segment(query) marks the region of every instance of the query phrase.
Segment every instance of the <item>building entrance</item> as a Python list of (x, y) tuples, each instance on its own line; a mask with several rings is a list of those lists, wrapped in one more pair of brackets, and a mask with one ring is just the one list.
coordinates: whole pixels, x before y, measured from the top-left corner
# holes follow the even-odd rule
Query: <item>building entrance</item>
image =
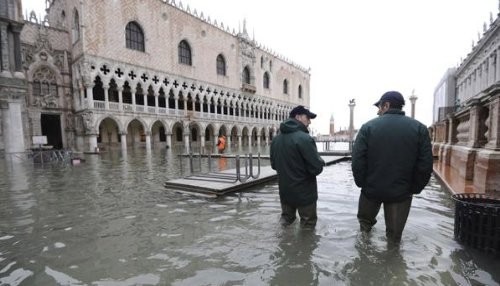
[(53, 146), (54, 149), (63, 149), (61, 130), (61, 126), (60, 115), (48, 114), (41, 114), (41, 123), (42, 135), (47, 136), (47, 144)]

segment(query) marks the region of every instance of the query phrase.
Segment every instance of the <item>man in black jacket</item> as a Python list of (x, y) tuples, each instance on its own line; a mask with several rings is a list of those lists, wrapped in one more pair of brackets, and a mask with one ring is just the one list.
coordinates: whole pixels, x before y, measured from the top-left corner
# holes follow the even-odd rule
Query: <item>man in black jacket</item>
[(309, 134), (307, 127), (309, 126), (311, 120), (317, 116), (303, 106), (299, 105), (290, 112), (290, 117), (280, 124), (280, 134), (272, 140), (270, 153), (271, 167), (278, 172), (279, 191), (282, 210), (280, 222), (284, 225), (288, 225), (294, 222), (296, 218), (296, 212), (298, 211), (301, 221), (301, 225), (311, 227), (315, 226), (317, 219), (316, 202), (318, 198), (316, 176), (322, 172), (325, 163), (318, 153), (315, 141)]
[(361, 188), (357, 216), (362, 231), (370, 231), (377, 221), (376, 217), (383, 202), (387, 237), (389, 242), (399, 242), (409, 214), (413, 194), (419, 194), (429, 181), (432, 171), (433, 158), (428, 130), (423, 124), (411, 118), (407, 117), (402, 109), (405, 103), (403, 96), (398, 91), (390, 91), (383, 94), (379, 101), (374, 104), (379, 108), (378, 113), (379, 117), (369, 121), (362, 126), (357, 135), (352, 152), (352, 170), (356, 185)]

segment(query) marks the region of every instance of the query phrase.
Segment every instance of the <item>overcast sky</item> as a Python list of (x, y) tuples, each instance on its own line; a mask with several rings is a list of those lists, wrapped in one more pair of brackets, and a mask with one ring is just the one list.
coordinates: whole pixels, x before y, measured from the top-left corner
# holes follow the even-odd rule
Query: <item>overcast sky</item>
[[(434, 90), (448, 68), (455, 67), (471, 50), (472, 42), (476, 43), (485, 23), (489, 26), (491, 13), (496, 20), (500, 0), (308, 0), (188, 0), (182, 2), (185, 9), (188, 4), (191, 10), (203, 11), (204, 15), (237, 31), (245, 18), (249, 34), (254, 34), (256, 41), (303, 66), (311, 68), (311, 110), (319, 115), (311, 125), (315, 133), (328, 134), (330, 115), (334, 116), (336, 129), (349, 127), (349, 100), (354, 98), (356, 102), (354, 124), (357, 129), (366, 121), (376, 116), (376, 108), (371, 105), (387, 90), (399, 90), (407, 99), (414, 89), (418, 98), (416, 106), (416, 118), (426, 125), (432, 124), (432, 99)], [(45, 6), (45, 0), (23, 0), (23, 11), (34, 9), (42, 13)], [(410, 115), (409, 101), (404, 110)]]

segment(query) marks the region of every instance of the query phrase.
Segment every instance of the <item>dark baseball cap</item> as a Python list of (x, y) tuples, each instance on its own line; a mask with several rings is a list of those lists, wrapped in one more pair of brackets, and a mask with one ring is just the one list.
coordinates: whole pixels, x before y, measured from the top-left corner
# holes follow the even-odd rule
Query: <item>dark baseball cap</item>
[(405, 101), (404, 98), (401, 93), (400, 93), (396, 91), (389, 91), (385, 93), (381, 96), (381, 97), (374, 105), (378, 107), (380, 103), (385, 102), (389, 102), (395, 105), (399, 106), (403, 106), (405, 105)]
[(294, 117), (297, 115), (305, 114), (306, 115), (311, 119), (314, 119), (317, 115), (314, 113), (313, 113), (308, 109), (301, 105), (299, 105), (291, 110), (290, 113), (290, 117)]

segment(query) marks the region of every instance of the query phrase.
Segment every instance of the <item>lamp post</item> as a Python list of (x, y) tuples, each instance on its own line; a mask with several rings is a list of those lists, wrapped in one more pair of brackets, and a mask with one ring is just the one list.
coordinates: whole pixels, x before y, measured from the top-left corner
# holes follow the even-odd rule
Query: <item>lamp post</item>
[(350, 114), (349, 133), (349, 151), (352, 152), (353, 138), (354, 132), (353, 119), (354, 115), (355, 99), (351, 99), (348, 105), (350, 109)]
[(414, 90), (412, 90), (412, 93), (410, 97), (409, 98), (409, 99), (411, 103), (411, 118), (415, 118), (415, 103), (418, 98), (414, 93)]

